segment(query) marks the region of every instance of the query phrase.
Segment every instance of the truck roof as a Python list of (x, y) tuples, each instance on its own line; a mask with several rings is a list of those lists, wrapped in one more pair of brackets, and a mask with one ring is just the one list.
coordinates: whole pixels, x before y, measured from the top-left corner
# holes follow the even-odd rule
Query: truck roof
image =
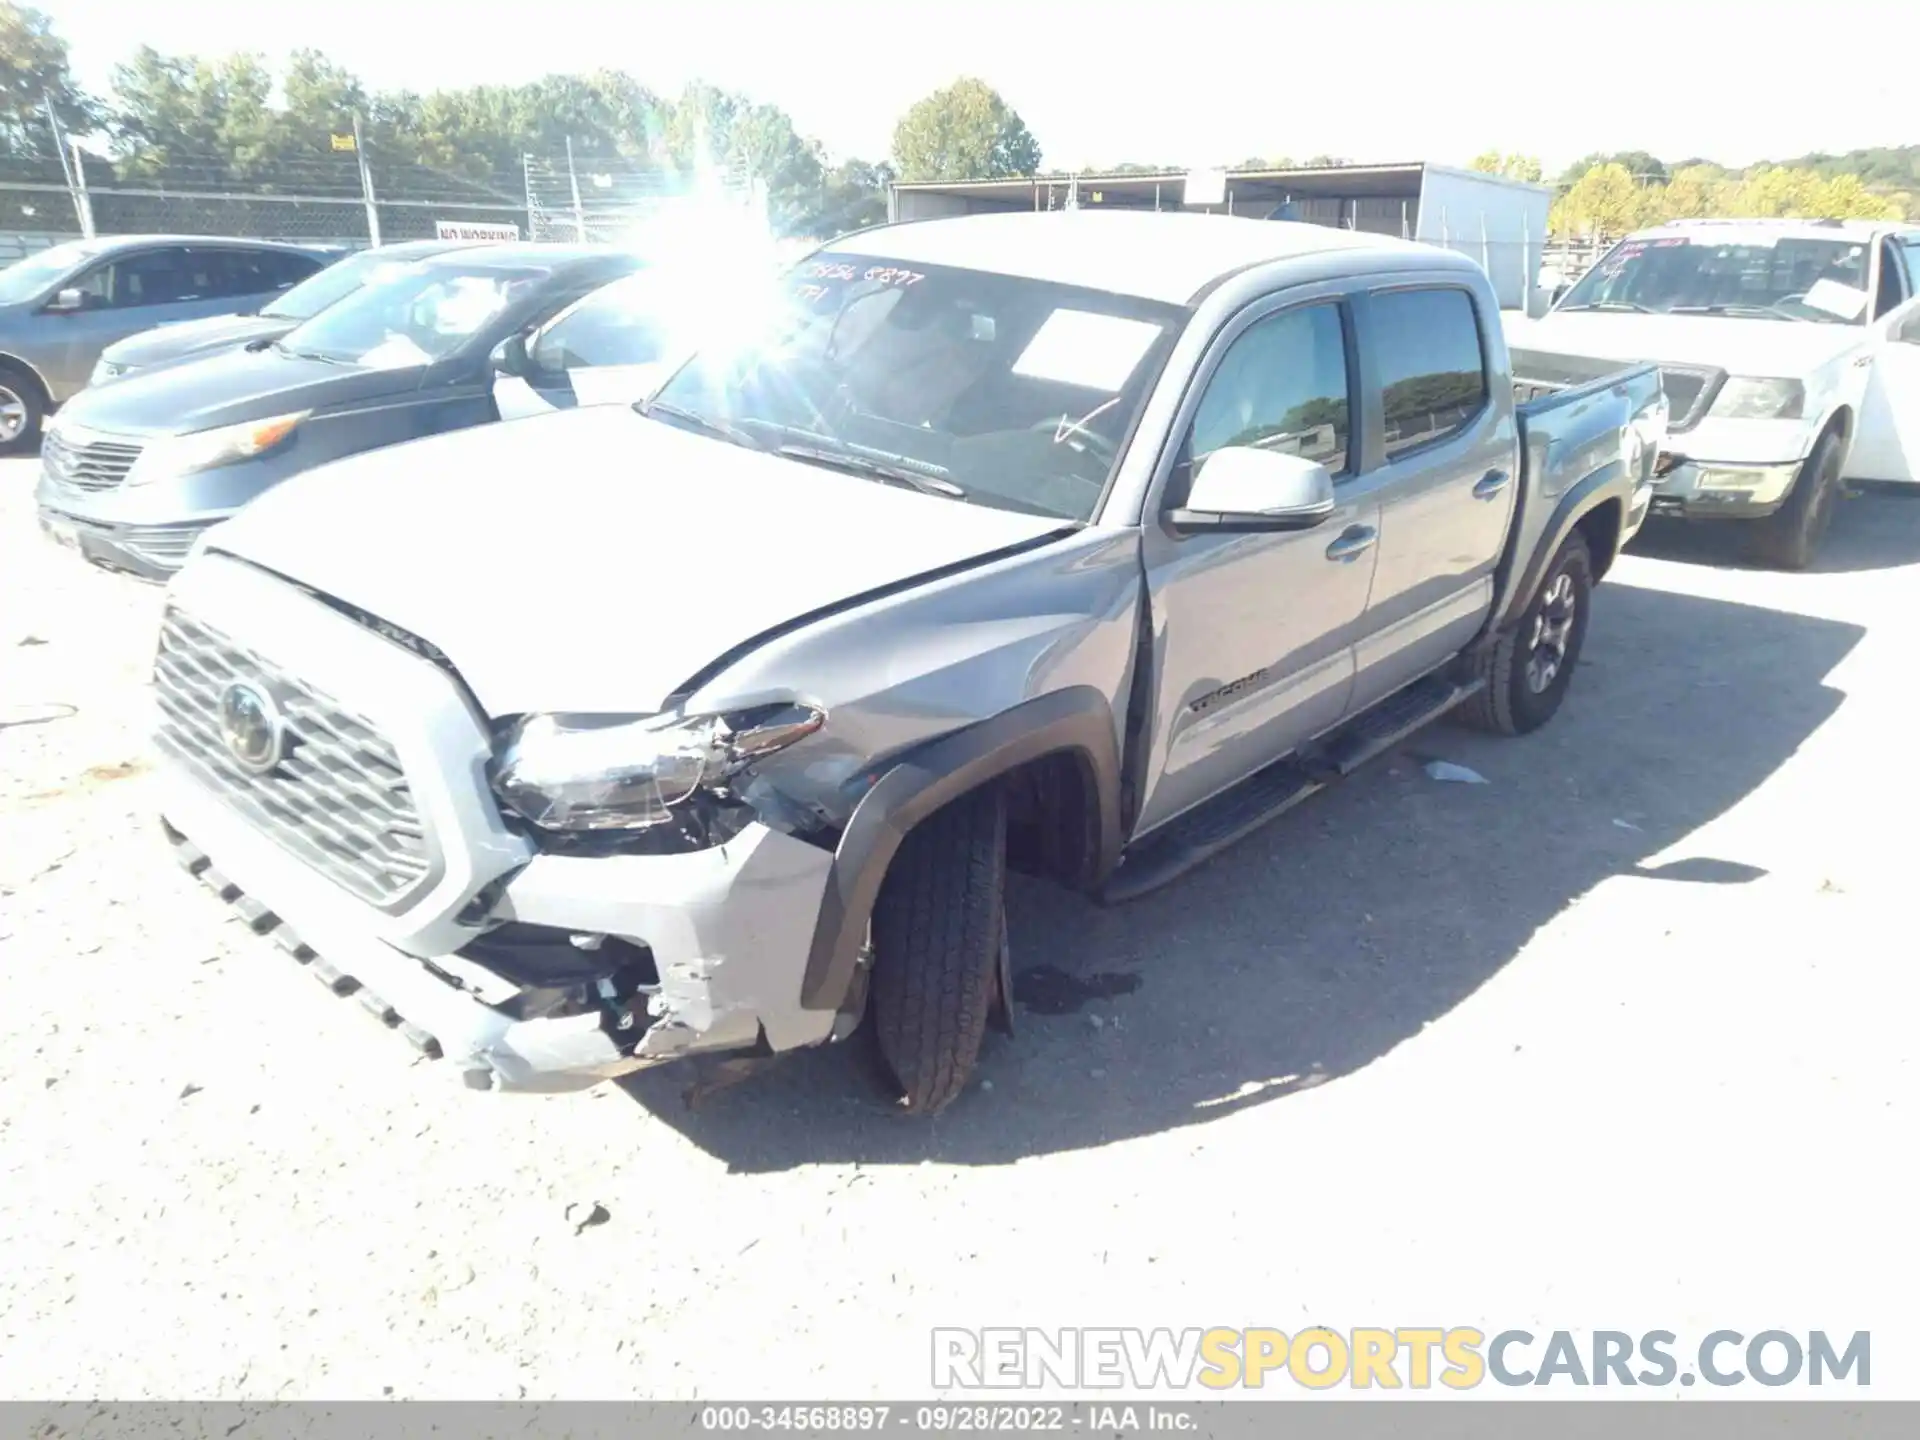
[(1214, 283), (1238, 271), (1266, 262), (1335, 250), (1373, 252), (1402, 264), (1412, 260), (1479, 273), (1479, 267), (1465, 256), (1392, 237), (1321, 225), (1177, 212), (1077, 211), (988, 213), (901, 223), (842, 236), (820, 252), (863, 254), (899, 261), (973, 269), (1187, 305)]

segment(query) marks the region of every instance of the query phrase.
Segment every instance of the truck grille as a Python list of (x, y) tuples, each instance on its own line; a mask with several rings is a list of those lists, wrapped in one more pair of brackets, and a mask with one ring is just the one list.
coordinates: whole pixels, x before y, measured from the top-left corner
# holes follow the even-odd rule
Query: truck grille
[[(392, 906), (423, 883), (434, 866), (420, 816), (395, 748), (369, 721), (175, 607), (164, 618), (154, 674), (162, 718), (156, 740), (160, 748), (249, 819), (263, 833), (355, 896), (377, 906)], [(238, 690), (266, 698), (278, 713), (279, 740), (264, 771), (241, 763), (245, 734), (230, 748), (236, 730), (227, 712)]]
[(54, 482), (79, 490), (95, 492), (111, 489), (121, 484), (144, 447), (140, 444), (91, 439), (75, 442), (53, 432), (45, 436), (42, 445), (43, 465)]
[(1669, 430), (1687, 429), (1702, 416), (1719, 390), (1725, 372), (1662, 365), (1660, 371), (1663, 390), (1669, 402), (1670, 415)]

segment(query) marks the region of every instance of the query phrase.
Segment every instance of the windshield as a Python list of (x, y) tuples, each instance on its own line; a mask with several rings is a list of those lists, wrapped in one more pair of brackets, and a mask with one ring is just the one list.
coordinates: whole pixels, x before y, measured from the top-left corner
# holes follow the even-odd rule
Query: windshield
[(32, 299), (75, 266), (99, 253), (102, 247), (84, 242), (68, 242), (38, 252), (0, 270), (0, 304), (10, 304)]
[(1091, 518), (1145, 391), (1189, 312), (1177, 306), (1002, 274), (891, 262), (881, 258), (838, 253), (804, 262), (786, 275), (769, 324), (743, 345), (702, 350), (665, 385), (646, 408), (669, 423), (689, 420), (745, 443), (910, 483), (969, 502), (1080, 521)]
[(305, 357), (371, 368), (390, 368), (429, 364), (448, 356), (545, 278), (547, 271), (479, 268), (464, 272), (450, 265), (403, 265), (390, 273), (372, 275), (364, 285), (294, 329), (279, 344), (283, 350)]
[(1858, 240), (1815, 238), (1741, 230), (1725, 234), (1630, 238), (1614, 248), (1570, 290), (1558, 310), (1623, 309), (1655, 313), (1705, 313), (1841, 324), (1864, 323), (1867, 312), (1867, 248)]
[(292, 287), (259, 311), (264, 317), (295, 321), (307, 320), (374, 279), (396, 274), (405, 268), (407, 262), (391, 259), (378, 250), (369, 250), (339, 260)]

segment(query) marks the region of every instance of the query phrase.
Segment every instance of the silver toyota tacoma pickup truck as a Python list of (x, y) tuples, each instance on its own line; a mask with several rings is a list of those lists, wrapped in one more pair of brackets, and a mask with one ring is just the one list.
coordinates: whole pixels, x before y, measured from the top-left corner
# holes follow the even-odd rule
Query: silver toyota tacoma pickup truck
[(988, 1027), (1011, 1010), (1003, 882), (1013, 867), (1116, 903), (1155, 889), (1449, 710), (1506, 735), (1533, 731), (1560, 708), (1580, 653), (1593, 589), (1645, 515), (1667, 414), (1656, 369), (1644, 365), (1517, 405), (1493, 289), (1464, 256), (1341, 229), (1200, 215), (995, 214), (884, 227), (837, 240), (773, 280), (746, 275), (706, 345), (642, 404), (527, 418), (339, 460), (278, 487), (205, 536), (172, 583), (154, 670), (166, 829), (184, 865), (324, 980), (484, 1089), (568, 1088), (689, 1054), (763, 1057), (869, 1032), (905, 1110), (937, 1112), (964, 1089)]

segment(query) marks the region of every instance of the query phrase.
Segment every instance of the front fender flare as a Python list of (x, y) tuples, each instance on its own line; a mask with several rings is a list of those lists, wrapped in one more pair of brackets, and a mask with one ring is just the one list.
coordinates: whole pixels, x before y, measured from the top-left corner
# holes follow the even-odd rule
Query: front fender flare
[(840, 1010), (851, 992), (869, 919), (887, 871), (903, 839), (913, 826), (960, 795), (1045, 755), (1065, 752), (1085, 764), (1098, 814), (1096, 875), (1105, 876), (1117, 862), (1121, 843), (1119, 815), (1119, 757), (1112, 703), (1103, 692), (1085, 685), (1049, 693), (926, 744), (893, 764), (857, 803), (836, 846), (801, 986), (801, 1006), (810, 1010)]

